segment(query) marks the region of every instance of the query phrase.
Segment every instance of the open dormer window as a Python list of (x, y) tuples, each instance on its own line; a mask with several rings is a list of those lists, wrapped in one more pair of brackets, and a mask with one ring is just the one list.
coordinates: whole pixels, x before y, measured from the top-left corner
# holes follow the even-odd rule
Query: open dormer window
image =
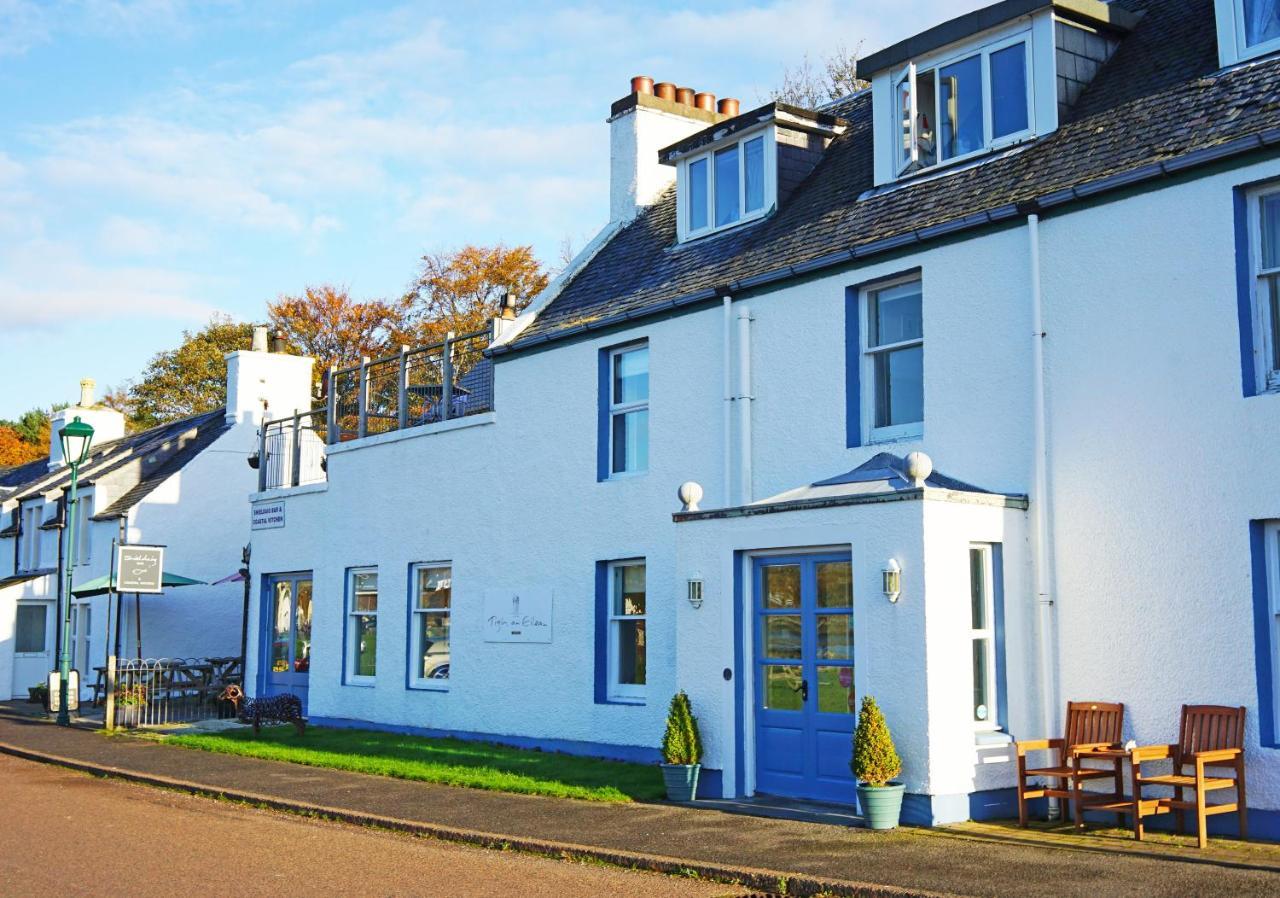
[(901, 174), (968, 157), (988, 148), (1010, 143), (1032, 135), (1033, 106), (1028, 77), (1029, 63), (1029, 35), (1023, 34), (922, 68), (910, 62), (895, 81), (901, 132), (897, 170)]
[(684, 161), (685, 182), (683, 220), (685, 234), (692, 236), (730, 226), (762, 215), (766, 208), (766, 133), (757, 133)]

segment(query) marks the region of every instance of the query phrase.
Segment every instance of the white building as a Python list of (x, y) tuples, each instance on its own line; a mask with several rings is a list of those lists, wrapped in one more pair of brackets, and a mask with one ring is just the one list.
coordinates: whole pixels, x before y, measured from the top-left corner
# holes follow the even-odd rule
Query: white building
[[(440, 373), (440, 348), (384, 362), (333, 377), (326, 468), (252, 497), (263, 518), (253, 536), (255, 622), (248, 667), (256, 689), (305, 693), (312, 720), (492, 739), (630, 759), (654, 759), (670, 694), (687, 690), (705, 731), (703, 795), (779, 794), (851, 803), (850, 704), (865, 693), (880, 700), (905, 761), (906, 819), (928, 823), (1012, 813), (1012, 739), (1060, 735), (1068, 699), (1124, 701), (1126, 737), (1145, 743), (1175, 740), (1182, 703), (1246, 705), (1252, 834), (1280, 836), (1279, 569), (1280, 474), (1270, 452), (1280, 436), (1280, 102), (1280, 19), (1272, 1), (1007, 0), (913, 36), (860, 62), (873, 87), (815, 112), (772, 103), (748, 112), (701, 96), (690, 106), (643, 78), (611, 109), (612, 223), (518, 320), (497, 322), (488, 361)], [(291, 636), (298, 595), (311, 610), (308, 670), (299, 677)], [(922, 449), (938, 468), (923, 484), (904, 458)], [(682, 509), (675, 490), (689, 480), (701, 485), (701, 507)], [(900, 568), (900, 596), (886, 596), (882, 571)]]
[[(245, 350), (228, 355), (228, 403), (224, 408), (134, 434), (126, 434), (122, 414), (93, 402), (92, 381), (83, 382), (79, 403), (54, 415), (49, 457), (0, 473), (0, 512), (6, 525), (0, 534), (0, 635), (0, 697), (24, 697), (56, 667), (61, 625), (57, 611), (67, 561), (72, 555), (66, 509), (70, 470), (62, 458), (58, 430), (75, 416), (95, 427), (90, 459), (80, 468), (72, 590), (111, 573), (113, 546), (123, 543), (165, 545), (165, 570), (209, 584), (238, 570), (249, 517), (243, 498), (258, 478), (245, 461), (256, 448), (256, 431), (265, 413), (284, 413), (309, 405), (311, 359)], [(239, 583), (219, 585), (194, 585), (121, 601), (121, 657), (176, 658), (240, 655), (244, 595)], [(85, 699), (91, 695), (96, 667), (105, 665), (116, 627), (109, 632), (107, 595), (71, 600), (71, 652)]]

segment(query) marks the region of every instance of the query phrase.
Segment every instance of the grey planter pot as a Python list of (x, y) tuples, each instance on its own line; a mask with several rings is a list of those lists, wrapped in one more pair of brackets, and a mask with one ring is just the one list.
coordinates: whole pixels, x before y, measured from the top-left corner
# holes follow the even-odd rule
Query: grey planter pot
[(860, 809), (870, 829), (877, 830), (888, 830), (898, 827), (905, 786), (899, 783), (891, 783), (882, 787), (875, 787), (859, 784), (856, 789)]
[(692, 802), (696, 796), (700, 764), (688, 765), (670, 764), (662, 763), (661, 766), (668, 799), (677, 802)]

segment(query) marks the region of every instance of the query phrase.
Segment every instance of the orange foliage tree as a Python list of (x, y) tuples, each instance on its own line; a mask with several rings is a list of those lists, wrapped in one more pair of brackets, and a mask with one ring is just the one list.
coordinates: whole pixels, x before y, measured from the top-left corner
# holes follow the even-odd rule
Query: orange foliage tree
[(405, 327), (404, 303), (395, 304), (380, 300), (354, 301), (346, 287), (325, 284), (307, 287), (299, 296), (283, 295), (268, 305), (268, 313), (272, 326), (283, 334), (294, 349), (317, 360), (317, 375), (332, 365), (346, 367), (359, 364), (363, 356), (377, 356), (387, 353), (393, 334), (399, 334)]
[(43, 446), (24, 440), (15, 429), (9, 426), (0, 426), (0, 468), (5, 468), (26, 463), (48, 455), (47, 441)]
[(418, 344), (440, 342), (449, 330), (459, 335), (482, 330), (500, 313), (503, 300), (508, 295), (513, 299), (517, 310), (523, 309), (548, 283), (549, 277), (529, 246), (508, 247), (498, 244), (490, 247), (469, 245), (455, 251), (433, 253), (422, 256), (420, 272), (403, 299), (406, 330), (392, 335), (400, 342)]

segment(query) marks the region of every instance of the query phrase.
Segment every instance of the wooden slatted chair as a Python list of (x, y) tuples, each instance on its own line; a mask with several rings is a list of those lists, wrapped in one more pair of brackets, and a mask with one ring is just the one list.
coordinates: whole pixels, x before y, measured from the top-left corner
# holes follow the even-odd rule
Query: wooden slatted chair
[[(1185, 833), (1187, 810), (1196, 811), (1198, 844), (1203, 849), (1207, 844), (1207, 817), (1235, 811), (1238, 815), (1240, 839), (1247, 839), (1247, 814), (1244, 751), (1245, 707), (1205, 705), (1183, 705), (1181, 715), (1179, 738), (1176, 744), (1138, 747), (1131, 754), (1134, 833), (1139, 841), (1144, 836), (1143, 817), (1177, 810), (1177, 832)], [(1173, 761), (1172, 773), (1151, 776), (1141, 771), (1144, 763), (1167, 759)], [(1235, 802), (1207, 804), (1207, 793), (1232, 787), (1236, 790)], [(1173, 787), (1174, 798), (1145, 799), (1141, 789), (1151, 786)], [(1231, 768), (1235, 776), (1207, 775), (1206, 768)], [(1185, 799), (1186, 789), (1194, 791), (1194, 799)]]
[[(1020, 826), (1027, 827), (1027, 801), (1042, 797), (1055, 797), (1072, 801), (1077, 829), (1083, 827), (1080, 797), (1080, 790), (1086, 780), (1113, 776), (1117, 793), (1123, 789), (1122, 764), (1116, 760), (1109, 769), (1084, 766), (1076, 753), (1081, 750), (1120, 747), (1125, 707), (1122, 703), (1088, 702), (1070, 702), (1067, 707), (1065, 737), (1020, 741), (1016, 742), (1019, 820)], [(1058, 762), (1053, 766), (1034, 768), (1027, 767), (1027, 752), (1055, 750)], [(1042, 788), (1031, 788), (1028, 780), (1033, 777), (1041, 777), (1049, 781)]]

